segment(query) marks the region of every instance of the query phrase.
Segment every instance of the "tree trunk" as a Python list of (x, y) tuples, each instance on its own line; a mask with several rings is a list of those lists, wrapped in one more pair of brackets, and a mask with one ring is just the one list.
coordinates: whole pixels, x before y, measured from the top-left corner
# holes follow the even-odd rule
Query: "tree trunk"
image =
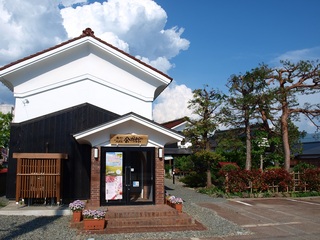
[[(212, 186), (211, 173), (210, 167), (208, 167), (207, 172), (207, 188), (211, 187)], [(209, 163), (208, 164), (209, 166)]]
[(281, 119), (281, 123), (282, 137), (284, 152), (284, 166), (285, 170), (289, 171), (290, 167), (290, 147), (289, 140), (288, 125), (287, 118), (288, 120), (288, 115), (287, 111), (284, 111), (282, 114)]
[(245, 169), (247, 170), (251, 170), (252, 163), (251, 154), (251, 132), (249, 119), (248, 118), (245, 120), (245, 124), (246, 140), (246, 160)]
[[(211, 187), (212, 186), (211, 171), (211, 162), (209, 161), (207, 161), (207, 174), (206, 172), (207, 176), (207, 188)], [(210, 143), (208, 139), (208, 137), (205, 144), (206, 151), (210, 151), (211, 150), (210, 147)]]

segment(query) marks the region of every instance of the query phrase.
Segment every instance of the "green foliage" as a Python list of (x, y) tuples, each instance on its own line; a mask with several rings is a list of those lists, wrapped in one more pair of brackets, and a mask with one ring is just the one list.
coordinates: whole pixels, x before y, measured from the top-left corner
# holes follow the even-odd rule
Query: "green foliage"
[(186, 173), (192, 170), (194, 170), (194, 164), (190, 155), (186, 156), (176, 157), (174, 160), (175, 169), (179, 169), (180, 172), (182, 172)]
[(218, 153), (210, 151), (202, 150), (203, 151), (196, 152), (193, 156), (192, 158), (194, 162), (197, 162), (204, 165), (206, 170), (207, 166), (205, 165), (209, 164), (210, 167), (215, 167), (217, 166), (219, 161), (224, 161), (224, 158)]
[(200, 187), (204, 187), (206, 184), (206, 174), (205, 172), (201, 173), (200, 171), (200, 173), (193, 171), (191, 172), (185, 176), (179, 179), (179, 181), (183, 182), (185, 184), (189, 187), (193, 187), (195, 188)]
[(315, 191), (312, 191), (308, 192), (293, 192), (291, 193), (291, 197), (311, 197), (320, 196), (320, 192)]
[(198, 192), (204, 194), (206, 194), (212, 197), (218, 198), (222, 198), (227, 196), (229, 195), (224, 192), (224, 191), (219, 188), (215, 186), (213, 186), (209, 188), (202, 188), (198, 189)]
[(224, 165), (221, 169), (220, 172), (222, 172), (226, 173), (231, 171), (235, 171), (239, 169), (240, 168), (232, 164), (228, 164)]
[(189, 102), (188, 108), (192, 110), (194, 114), (199, 117), (193, 119), (187, 118), (189, 125), (184, 131), (184, 133), (188, 139), (192, 142), (192, 147), (196, 150), (210, 150), (209, 139), (217, 128), (220, 122), (219, 114), (217, 112), (223, 101), (225, 97), (220, 91), (212, 89), (207, 91), (206, 85), (204, 89), (195, 89), (193, 92), (193, 98)]
[(305, 171), (307, 169), (314, 169), (317, 167), (315, 166), (314, 165), (303, 162), (302, 162), (300, 163), (299, 163), (293, 167), (293, 171), (296, 172), (301, 172), (301, 173)]
[(245, 139), (242, 135), (243, 132), (242, 129), (231, 129), (233, 130), (221, 131), (216, 131), (214, 138), (215, 143), (216, 142), (217, 146), (215, 150), (218, 153), (224, 157), (225, 161), (230, 162), (234, 162), (243, 169), (245, 165), (245, 160), (246, 152), (245, 145), (244, 143)]
[(252, 148), (251, 146), (252, 142), (251, 140), (252, 136), (251, 129), (253, 120), (257, 121), (256, 120), (259, 108), (259, 103), (265, 102), (268, 95), (266, 90), (268, 85), (265, 80), (270, 71), (265, 65), (262, 65), (258, 68), (252, 69), (251, 71), (246, 73), (242, 75), (233, 75), (228, 81), (227, 86), (229, 89), (229, 95), (227, 100), (227, 104), (222, 110), (225, 119), (224, 124), (228, 126), (242, 127), (244, 131), (246, 151), (245, 157), (246, 155), (245, 167), (247, 170), (251, 169), (252, 163), (252, 154), (251, 152)]
[(165, 172), (168, 173), (171, 168), (171, 166), (167, 164), (165, 166)]
[(11, 113), (5, 114), (4, 114), (0, 112), (0, 147), (7, 147), (9, 146), (10, 134), (10, 124), (12, 120), (13, 116)]

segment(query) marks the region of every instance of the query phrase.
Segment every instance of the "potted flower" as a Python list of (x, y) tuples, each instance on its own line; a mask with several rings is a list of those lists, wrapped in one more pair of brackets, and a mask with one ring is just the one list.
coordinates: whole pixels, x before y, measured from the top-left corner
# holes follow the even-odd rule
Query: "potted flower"
[(175, 196), (171, 195), (171, 197), (170, 195), (168, 199), (171, 207), (175, 207), (173, 206), (175, 201)]
[(182, 212), (182, 206), (183, 202), (182, 198), (178, 197), (175, 197), (172, 202), (173, 203), (173, 207), (180, 213)]
[(85, 205), (86, 204), (82, 201), (80, 200), (76, 200), (68, 205), (70, 209), (73, 213), (73, 221), (76, 222), (80, 222), (82, 219), (82, 210), (84, 209)]
[(83, 211), (84, 225), (84, 229), (87, 230), (103, 230), (105, 227), (105, 219), (106, 211), (104, 210), (85, 210)]
[(171, 204), (170, 199), (171, 195), (167, 193), (166, 194), (165, 198), (165, 202), (168, 206), (169, 205)]

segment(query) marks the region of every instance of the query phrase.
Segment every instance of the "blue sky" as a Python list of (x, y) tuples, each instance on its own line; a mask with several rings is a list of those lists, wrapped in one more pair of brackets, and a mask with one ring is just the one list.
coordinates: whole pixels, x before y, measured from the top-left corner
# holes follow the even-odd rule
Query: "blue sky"
[[(167, 27), (176, 26), (183, 27), (185, 30), (182, 36), (190, 41), (189, 49), (180, 53), (173, 61), (176, 67), (168, 72), (180, 84), (184, 83), (192, 89), (202, 88), (205, 83), (212, 87), (218, 87), (223, 89), (227, 79), (233, 74), (243, 73), (250, 70), (263, 62), (272, 66), (279, 63), (279, 58), (286, 57), (294, 58), (300, 56), (307, 59), (320, 58), (320, 0), (270, 0), (266, 1), (248, 0), (204, 0), (200, 1), (182, 0), (155, 0), (167, 12), (168, 18)], [(308, 54), (300, 51), (311, 49)]]
[[(110, 0), (106, 1), (84, 0), (30, 0), (26, 1), (14, 0), (0, 0), (0, 31), (6, 34), (0, 38), (0, 66), (53, 46), (81, 34), (82, 30), (88, 27), (93, 29), (96, 36), (166, 73), (174, 79), (173, 83), (160, 95), (154, 104), (153, 113), (154, 120), (161, 123), (189, 115), (191, 111), (187, 108), (188, 102), (192, 97), (192, 90), (202, 88), (207, 84), (211, 88), (218, 88), (226, 92), (225, 84), (231, 75), (243, 73), (257, 67), (261, 62), (273, 67), (279, 65), (280, 60), (291, 60), (291, 61), (320, 59), (320, 0), (314, 0), (198, 0)], [(0, 103), (14, 104), (13, 95), (6, 87), (0, 84)], [(311, 132), (316, 129), (303, 119), (298, 124), (301, 130)], [(320, 98), (312, 96), (311, 100), (316, 101)]]

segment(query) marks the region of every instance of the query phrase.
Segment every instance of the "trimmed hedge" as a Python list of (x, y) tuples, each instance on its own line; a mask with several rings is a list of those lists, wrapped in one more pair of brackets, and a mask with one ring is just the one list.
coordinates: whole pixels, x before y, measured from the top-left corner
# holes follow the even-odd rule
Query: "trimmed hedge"
[(285, 192), (292, 191), (299, 188), (299, 187), (304, 186), (306, 191), (320, 191), (320, 169), (306, 169), (301, 173), (299, 173), (299, 179), (294, 181), (293, 174), (281, 168), (277, 168), (273, 169), (270, 169), (263, 172), (260, 170), (250, 170), (252, 171), (237, 169), (227, 169), (229, 170), (222, 169), (219, 173), (224, 179), (224, 187), (225, 192), (233, 193), (248, 192), (266, 192), (270, 191), (275, 192)]

